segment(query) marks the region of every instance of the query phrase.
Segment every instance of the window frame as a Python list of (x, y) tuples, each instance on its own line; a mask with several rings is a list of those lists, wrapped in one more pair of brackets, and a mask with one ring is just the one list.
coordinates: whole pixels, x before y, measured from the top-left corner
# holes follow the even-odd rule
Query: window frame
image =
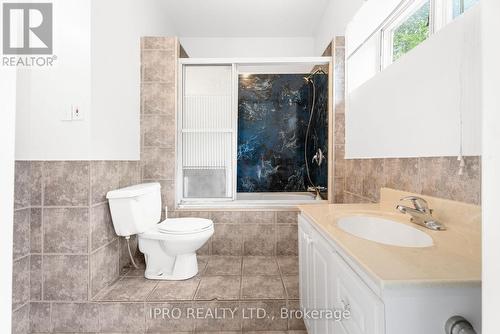
[[(393, 42), (394, 30), (403, 22), (419, 9), (426, 0), (403, 0), (391, 15), (386, 18), (377, 32), (380, 34), (380, 72), (396, 61), (393, 60)], [(468, 10), (463, 10), (460, 15), (453, 17), (453, 0), (430, 0), (430, 6), (429, 37), (430, 37), (437, 32), (463, 14)], [(478, 0), (477, 4), (481, 2)]]
[[(330, 69), (329, 75), (331, 80), (331, 72), (333, 61), (333, 56), (324, 56), (320, 57), (285, 57), (263, 58), (179, 58), (177, 66), (177, 88), (175, 139), (175, 163), (176, 169), (174, 177), (175, 200), (175, 209), (210, 209), (248, 207), (252, 205), (244, 204), (234, 205), (237, 201), (237, 155), (238, 117), (238, 80), (241, 66), (278, 65), (287, 65), (298, 64), (315, 66), (316, 65), (328, 65)], [(232, 66), (232, 85), (233, 89), (232, 96), (233, 120), (232, 143), (232, 189), (232, 197), (222, 198), (188, 198), (184, 197), (183, 180), (183, 164), (182, 160), (183, 148), (182, 144), (183, 114), (183, 101), (185, 86), (185, 77), (184, 72), (185, 66), (195, 65), (212, 66), (221, 65)], [(332, 97), (329, 101), (329, 107), (328, 116), (329, 122), (333, 122), (333, 83), (329, 82), (329, 96)], [(328, 143), (329, 147), (333, 147), (333, 137), (329, 130), (328, 137)], [(334, 176), (330, 168), (328, 174), (328, 180)], [(329, 189), (329, 198), (333, 197), (332, 196)]]
[[(380, 46), (381, 54), (380, 53), (381, 61), (381, 71), (395, 62), (393, 55), (394, 49), (393, 47), (394, 33), (396, 29), (414, 14), (427, 2), (429, 2), (429, 31), (428, 38), (435, 33), (436, 3), (440, 1), (432, 0), (406, 0), (401, 3), (399, 8), (387, 19), (380, 32), (381, 36), (381, 48)], [(411, 50), (407, 51), (411, 53)], [(447, 2), (451, 2), (451, 0)]]

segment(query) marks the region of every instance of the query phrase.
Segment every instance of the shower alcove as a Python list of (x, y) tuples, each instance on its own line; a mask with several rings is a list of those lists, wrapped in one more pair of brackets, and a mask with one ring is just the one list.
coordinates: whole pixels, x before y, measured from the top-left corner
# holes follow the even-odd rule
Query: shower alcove
[[(308, 58), (210, 59), (187, 58), (179, 60), (178, 78), (176, 180), (176, 203), (180, 208), (207, 207), (233, 207), (292, 206), (303, 203), (320, 203), (332, 198), (331, 180), (333, 168), (332, 102), (332, 57), (312, 57)], [(317, 199), (320, 191), (322, 200)]]

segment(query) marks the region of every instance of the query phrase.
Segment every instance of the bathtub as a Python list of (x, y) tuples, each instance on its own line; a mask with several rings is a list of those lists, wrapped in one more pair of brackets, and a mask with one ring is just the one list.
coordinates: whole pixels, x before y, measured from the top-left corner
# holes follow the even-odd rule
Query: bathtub
[(265, 192), (260, 193), (237, 193), (236, 200), (223, 200), (202, 202), (185, 202), (178, 205), (182, 209), (201, 209), (243, 209), (252, 208), (256, 209), (277, 208), (294, 208), (298, 205), (303, 204), (323, 204), (328, 202), (325, 200), (316, 200), (314, 194), (306, 192)]
[(311, 193), (305, 192), (289, 192), (291, 193), (284, 192), (270, 193), (238, 193), (236, 199), (238, 201), (266, 201), (271, 202), (280, 201), (284, 201), (288, 202), (293, 201), (299, 201), (301, 202), (315, 200), (315, 195)]
[(315, 200), (315, 194), (305, 192), (264, 192), (260, 193), (237, 193), (236, 200), (226, 203), (230, 206), (242, 208), (256, 208), (279, 207), (290, 208), (302, 204), (318, 204), (328, 202), (323, 200)]

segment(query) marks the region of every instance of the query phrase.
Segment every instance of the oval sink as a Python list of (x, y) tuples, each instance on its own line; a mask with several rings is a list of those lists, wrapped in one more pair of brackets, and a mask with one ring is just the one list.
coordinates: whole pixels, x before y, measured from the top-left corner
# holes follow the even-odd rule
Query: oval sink
[(383, 244), (404, 247), (429, 247), (433, 245), (433, 241), (431, 237), (425, 233), (415, 228), (393, 221), (387, 219), (367, 216), (349, 216), (338, 219), (338, 226), (344, 231), (358, 237)]

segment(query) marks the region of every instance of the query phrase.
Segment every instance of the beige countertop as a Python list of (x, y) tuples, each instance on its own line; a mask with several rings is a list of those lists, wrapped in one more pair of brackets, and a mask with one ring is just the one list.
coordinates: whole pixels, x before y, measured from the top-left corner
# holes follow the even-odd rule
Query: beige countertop
[[(315, 224), (315, 227), (328, 237), (370, 277), (381, 289), (393, 286), (413, 284), (426, 285), (481, 285), (481, 210), (479, 206), (419, 195), (427, 200), (434, 211), (434, 216), (447, 226), (447, 231), (433, 231), (417, 225), (410, 222), (410, 217), (395, 211), (395, 205), (399, 203), (398, 199), (411, 193), (384, 188), (381, 191), (381, 202), (377, 204), (345, 204), (303, 205), (298, 207), (304, 215)], [(336, 222), (341, 216), (364, 215), (384, 217), (416, 228), (428, 234), (433, 240), (433, 246), (424, 248), (410, 248), (386, 245), (356, 237), (340, 229)]]

